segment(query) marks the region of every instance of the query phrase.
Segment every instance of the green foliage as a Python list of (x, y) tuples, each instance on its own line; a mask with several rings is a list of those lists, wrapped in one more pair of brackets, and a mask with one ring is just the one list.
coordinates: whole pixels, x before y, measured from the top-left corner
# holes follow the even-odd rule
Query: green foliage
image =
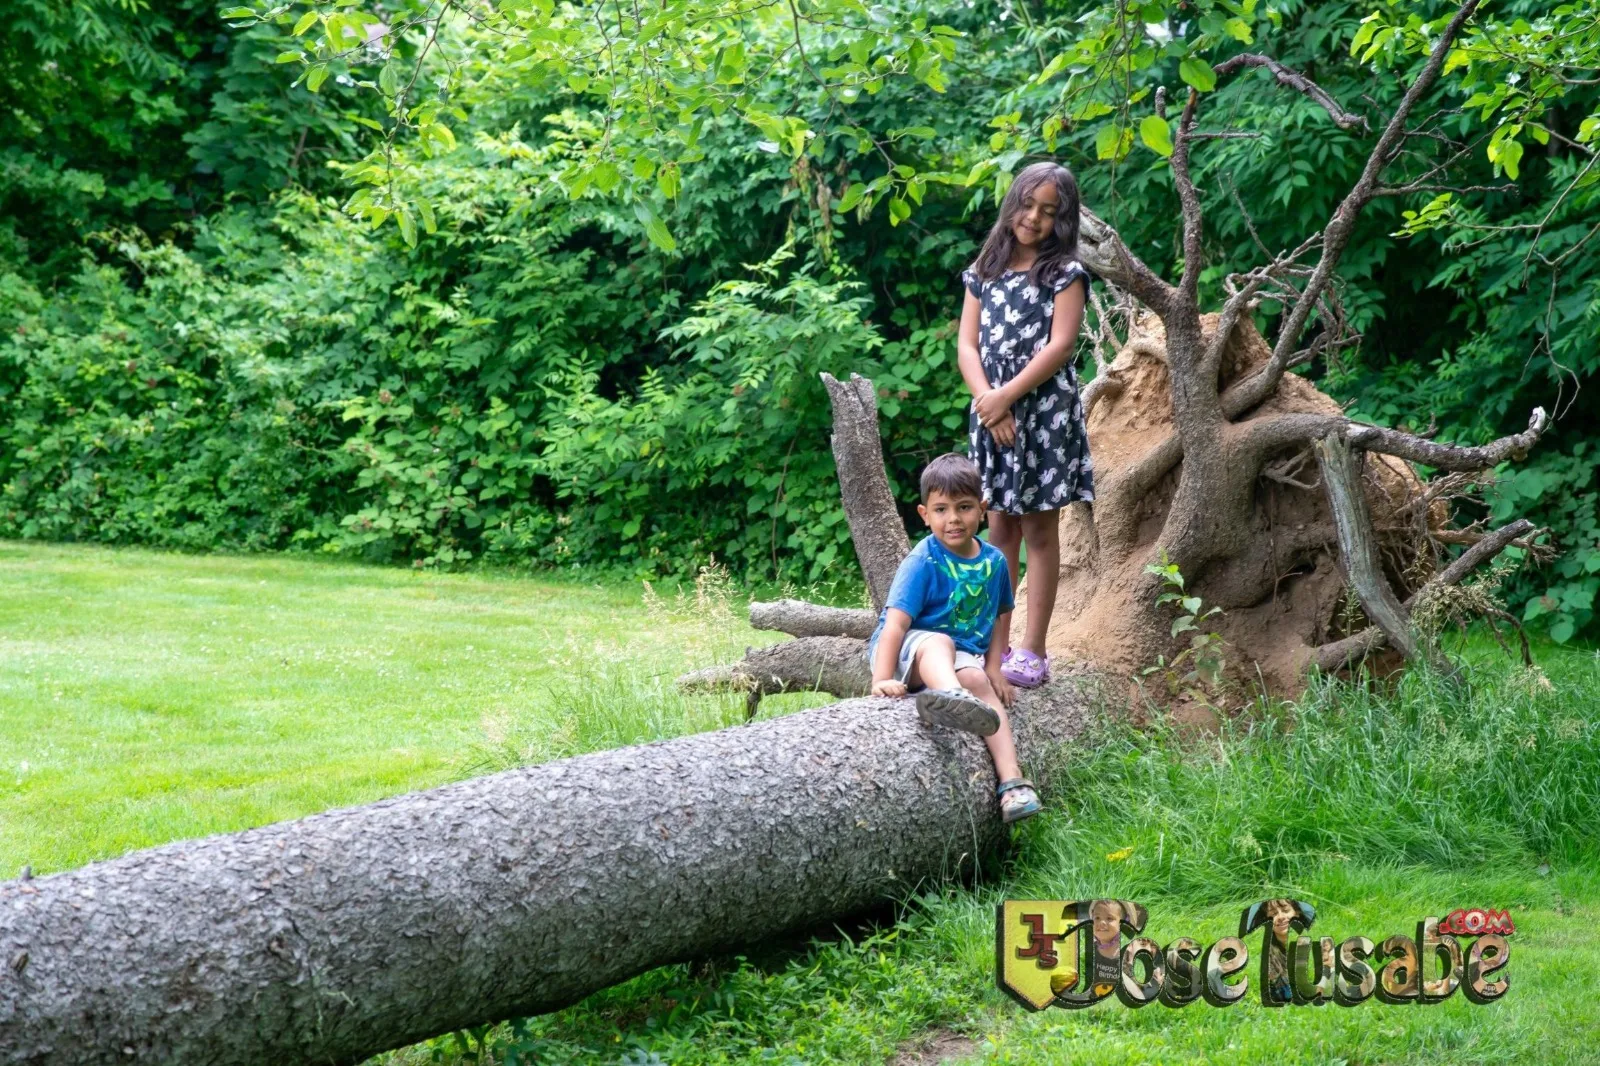
[[(1202, 301), (1219, 301), (1225, 277), (1321, 227), (1361, 168), (1371, 136), (1335, 130), (1320, 107), (1257, 70), (1218, 77), (1216, 64), (1247, 49), (1308, 72), (1344, 106), (1381, 118), (1447, 10), (1427, 3), (1079, 4), (1000, 18), (992, 5), (862, 9), (841, 2), (762, 10), (739, 21), (712, 0), (617, 8), (580, 25), (558, 4), (471, 6), (488, 24), (410, 0), (383, 8), (298, 4), (225, 19), (208, 6), (30, 5), (2, 48), (16, 109), (0, 117), (0, 394), (0, 533), (210, 547), (294, 547), (425, 564), (479, 559), (689, 574), (713, 552), (747, 575), (814, 581), (848, 570), (816, 371), (871, 373), (879, 387), (890, 473), (908, 508), (917, 466), (963, 441), (968, 401), (952, 362), (957, 281), (1018, 166), (1050, 153), (1076, 170), (1086, 198), (1156, 270), (1174, 272), (1176, 203), (1165, 161), (1177, 104), (1195, 89), (1203, 122), (1252, 136), (1197, 143), (1191, 161), (1208, 223)], [(1600, 276), (1593, 179), (1595, 7), (1516, 1), (1476, 18), (1424, 110), (1440, 133), (1471, 143), (1456, 176), (1474, 186), (1506, 183), (1505, 145), (1520, 144), (1513, 189), (1380, 198), (1363, 213), (1341, 267), (1343, 306), (1363, 343), (1309, 372), (1362, 418), (1440, 427), (1442, 438), (1475, 442), (1520, 429), (1536, 403), (1559, 417), (1527, 462), (1507, 467), (1487, 507), (1459, 518), (1528, 516), (1550, 528), (1562, 557), (1506, 589), (1515, 607), (1556, 639), (1597, 632), (1600, 490), (1589, 464), (1600, 428), (1574, 390), (1594, 384)], [(603, 71), (587, 51), (615, 14), (625, 31)], [(1257, 320), (1269, 332), (1281, 309), (1268, 300)]]
[[(470, 65), (453, 59), (486, 50), (534, 83), (566, 90), (581, 120), (571, 156), (554, 180), (573, 198), (592, 190), (622, 200), (637, 214), (652, 244), (669, 253), (677, 244), (656, 200), (676, 198), (681, 172), (708, 157), (702, 140), (709, 120), (728, 115), (755, 129), (762, 150), (794, 159), (824, 154), (819, 149), (831, 136), (843, 136), (867, 153), (917, 131), (860, 128), (826, 121), (895, 80), (907, 77), (938, 94), (946, 91), (945, 63), (954, 58), (959, 31), (931, 21), (915, 8), (867, 8), (852, 0), (806, 0), (804, 12), (795, 4), (752, 7), (727, 0), (665, 0), (645, 8), (613, 0), (590, 11), (548, 1), (406, 0), (399, 4), (366, 6), (360, 1), (273, 3), (228, 8), (221, 13), (236, 26), (276, 29), (281, 48), (274, 61), (299, 67), (298, 83), (317, 93), (330, 76), (375, 92), (386, 118), (360, 120), (382, 135), (377, 146), (346, 172), (358, 187), (345, 207), (378, 226), (393, 218), (408, 246), (416, 244), (416, 218), (432, 233), (433, 204), (411, 187), (416, 163), (457, 147), (451, 123), (469, 121), (455, 96), (470, 78)], [(887, 199), (891, 224), (905, 220), (930, 176), (892, 165), (889, 172), (864, 186), (863, 209)], [(812, 106), (799, 113), (766, 86), (802, 84)], [(826, 104), (827, 116), (817, 122), (816, 104)]]
[(1187, 594), (1184, 579), (1177, 565), (1171, 562), (1164, 548), (1159, 551), (1159, 562), (1145, 565), (1144, 572), (1159, 577), (1165, 588), (1156, 598), (1157, 605), (1177, 604), (1181, 612), (1171, 622), (1171, 636), (1175, 639), (1190, 632), (1189, 646), (1168, 661), (1164, 655), (1158, 656), (1156, 663), (1142, 670), (1142, 676), (1158, 675), (1165, 684), (1167, 699), (1184, 698), (1206, 706), (1224, 707), (1227, 701), (1223, 674), (1226, 667), (1225, 642), (1217, 631), (1203, 632), (1197, 623), (1222, 613), (1222, 609), (1215, 605), (1205, 607), (1201, 597)]
[[(112, 250), (134, 272), (136, 285), (114, 266), (85, 263), (64, 299), (50, 300), (16, 274), (4, 281), (15, 296), (0, 341), (0, 534), (194, 547), (307, 548), (434, 566), (479, 558), (684, 575), (714, 552), (746, 572), (809, 581), (825, 579), (850, 550), (828, 443), (829, 411), (818, 373), (868, 372), (883, 384), (886, 416), (925, 390), (945, 422), (903, 419), (896, 472), (909, 480), (920, 460), (966, 423), (953, 378), (941, 375), (949, 329), (921, 330), (890, 346), (864, 318), (871, 302), (838, 262), (799, 261), (790, 242), (750, 269), (722, 261), (750, 280), (717, 283), (678, 317), (667, 260), (646, 250), (640, 219), (530, 190), (527, 178), (559, 165), (569, 148), (559, 137), (535, 147), (507, 134), (432, 176), (459, 197), (441, 213), (447, 230), (412, 254), (305, 193), (282, 194), (267, 211), (228, 211), (198, 223), (190, 250), (124, 238)], [(690, 248), (714, 249), (719, 234), (712, 225), (683, 231)], [(616, 241), (594, 244), (595, 230), (619, 229)]]

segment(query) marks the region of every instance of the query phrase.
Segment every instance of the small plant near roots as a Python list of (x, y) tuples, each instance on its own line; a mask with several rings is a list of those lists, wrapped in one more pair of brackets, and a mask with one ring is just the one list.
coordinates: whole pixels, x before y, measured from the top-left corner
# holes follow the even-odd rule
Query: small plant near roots
[(1171, 621), (1170, 634), (1175, 639), (1189, 633), (1189, 646), (1169, 659), (1159, 653), (1155, 663), (1141, 670), (1141, 677), (1156, 676), (1164, 684), (1168, 700), (1182, 699), (1218, 711), (1225, 710), (1235, 693), (1225, 675), (1225, 641), (1217, 631), (1204, 629), (1201, 624), (1214, 617), (1220, 619), (1223, 609), (1214, 605), (1207, 607), (1199, 596), (1186, 592), (1184, 576), (1162, 548), (1157, 563), (1146, 564), (1143, 571), (1161, 578), (1165, 589), (1155, 598), (1158, 606), (1176, 604), (1181, 612)]

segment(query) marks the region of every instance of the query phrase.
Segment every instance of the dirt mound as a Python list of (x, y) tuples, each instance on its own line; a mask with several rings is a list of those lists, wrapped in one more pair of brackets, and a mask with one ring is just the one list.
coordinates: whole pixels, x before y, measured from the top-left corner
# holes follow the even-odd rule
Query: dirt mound
[[(1135, 503), (1136, 515), (1108, 515), (1107, 487), (1174, 433), (1163, 324), (1152, 314), (1137, 321), (1129, 339), (1104, 373), (1116, 383), (1089, 413), (1088, 432), (1100, 498), (1093, 518), (1082, 504), (1062, 512), (1062, 557), (1057, 606), (1048, 635), (1050, 654), (1088, 661), (1131, 677), (1147, 666), (1150, 641), (1129, 598), (1148, 591), (1142, 567), (1152, 559), (1182, 470), (1181, 463)], [(1230, 674), (1280, 693), (1298, 692), (1305, 662), (1314, 648), (1366, 623), (1347, 603), (1333, 521), (1310, 449), (1276, 457), (1255, 485), (1254, 522), (1244, 551), (1192, 578), (1188, 590), (1224, 609), (1217, 629), (1227, 641)], [(1367, 463), (1366, 489), (1388, 577), (1402, 598), (1431, 573), (1431, 557), (1423, 550), (1423, 523), (1442, 524), (1442, 510), (1425, 516), (1414, 504), (1423, 483), (1407, 463), (1390, 457), (1375, 456)], [(1277, 390), (1245, 421), (1288, 413), (1338, 414), (1341, 406), (1302, 377), (1286, 373)], [(1270, 348), (1248, 319), (1236, 327), (1223, 355), (1221, 378), (1224, 386), (1253, 372), (1270, 358)], [(1107, 520), (1136, 523), (1132, 547), (1111, 559), (1101, 543)], [(1216, 328), (1217, 315), (1205, 315), (1201, 322), (1208, 334)], [(1021, 594), (1014, 629), (1020, 632), (1025, 612)]]

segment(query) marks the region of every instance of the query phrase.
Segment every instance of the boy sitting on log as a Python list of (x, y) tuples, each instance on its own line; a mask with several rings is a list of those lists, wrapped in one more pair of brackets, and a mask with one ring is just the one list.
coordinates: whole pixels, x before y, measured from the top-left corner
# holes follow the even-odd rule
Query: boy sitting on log
[(919, 513), (931, 531), (901, 562), (868, 649), (874, 696), (899, 697), (919, 688), (916, 703), (921, 721), (982, 735), (995, 763), (1003, 821), (1010, 823), (1037, 813), (1042, 806), (1031, 782), (1021, 776), (1006, 710), (1013, 700), (1013, 688), (1000, 672), (1002, 647), (991, 639), (997, 627), (1006, 633), (1014, 603), (1006, 559), (1000, 551), (975, 536), (984, 513), (979, 472), (967, 457), (950, 452), (930, 462), (921, 475)]

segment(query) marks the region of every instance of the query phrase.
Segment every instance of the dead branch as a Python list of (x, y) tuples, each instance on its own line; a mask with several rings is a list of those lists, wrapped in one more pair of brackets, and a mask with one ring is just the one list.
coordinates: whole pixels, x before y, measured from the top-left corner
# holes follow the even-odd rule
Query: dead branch
[(797, 637), (843, 636), (867, 639), (876, 625), (877, 616), (871, 610), (835, 608), (792, 599), (768, 602), (753, 602), (748, 606), (751, 628), (781, 632)]
[(899, 563), (909, 551), (909, 541), (888, 483), (878, 428), (876, 399), (872, 382), (853, 373), (847, 384), (824, 372), (821, 378), (829, 394), (833, 413), (832, 447), (851, 536), (876, 611), (882, 609)]
[(1466, 550), (1432, 580), (1439, 584), (1457, 584), (1471, 571), (1494, 557), (1525, 534), (1538, 535), (1534, 525), (1529, 519), (1519, 519), (1501, 527), (1483, 538)]
[(1127, 248), (1113, 228), (1086, 208), (1080, 208), (1079, 259), (1097, 276), (1130, 293), (1135, 298), (1159, 314), (1165, 313), (1176, 291)]
[(1240, 447), (1242, 452), (1262, 457), (1294, 447), (1301, 447), (1338, 431), (1350, 445), (1368, 451), (1383, 453), (1443, 470), (1474, 471), (1491, 468), (1507, 460), (1521, 460), (1540, 438), (1549, 423), (1543, 407), (1536, 407), (1531, 413), (1527, 430), (1478, 446), (1461, 446), (1439, 443), (1411, 433), (1351, 421), (1340, 416), (1313, 414), (1287, 414), (1245, 424), (1246, 435)]
[[(1467, 530), (1438, 530), (1430, 532), (1430, 536), (1439, 543), (1464, 546), (1478, 545), (1493, 534)], [(1556, 554), (1555, 549), (1548, 544), (1534, 543), (1530, 537), (1523, 537), (1512, 541), (1510, 545), (1528, 552), (1536, 562), (1547, 562)]]
[[(1526, 519), (1518, 519), (1484, 537), (1445, 568), (1433, 576), (1402, 605), (1407, 609), (1441, 587), (1457, 584), (1475, 569), (1499, 554), (1503, 549), (1534, 530), (1533, 523)], [(1324, 672), (1330, 672), (1344, 667), (1383, 647), (1387, 636), (1379, 626), (1373, 625), (1343, 639), (1322, 645), (1312, 656), (1311, 663)]]
[(1347, 582), (1355, 590), (1368, 617), (1381, 629), (1387, 640), (1411, 662), (1431, 661), (1449, 674), (1455, 670), (1437, 651), (1431, 651), (1413, 632), (1409, 619), (1378, 565), (1369, 510), (1362, 484), (1359, 453), (1336, 431), (1316, 443), (1315, 450), (1324, 485), (1335, 522), (1340, 548), (1340, 560)]

